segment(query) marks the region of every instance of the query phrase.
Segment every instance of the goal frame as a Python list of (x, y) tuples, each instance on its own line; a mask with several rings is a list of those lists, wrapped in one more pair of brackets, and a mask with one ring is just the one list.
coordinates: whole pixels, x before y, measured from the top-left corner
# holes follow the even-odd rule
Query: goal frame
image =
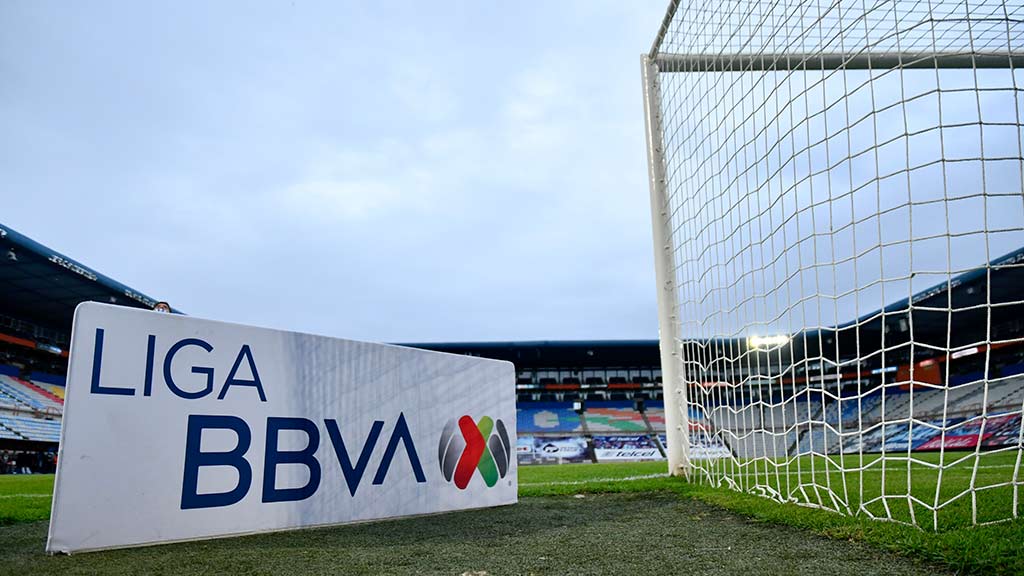
[(683, 377), (681, 348), (683, 343), (678, 315), (678, 289), (674, 273), (674, 243), (669, 211), (659, 75), (663, 73), (707, 73), (773, 71), (880, 70), (896, 68), (911, 69), (1009, 69), (1024, 68), (1024, 54), (1011, 52), (1001, 53), (880, 53), (861, 52), (849, 54), (824, 53), (762, 54), (753, 55), (731, 54), (660, 54), (659, 49), (680, 1), (672, 0), (650, 52), (641, 55), (641, 69), (653, 244), (656, 278), (663, 394), (665, 400), (666, 444), (665, 448), (669, 475), (689, 477), (691, 471), (687, 387)]

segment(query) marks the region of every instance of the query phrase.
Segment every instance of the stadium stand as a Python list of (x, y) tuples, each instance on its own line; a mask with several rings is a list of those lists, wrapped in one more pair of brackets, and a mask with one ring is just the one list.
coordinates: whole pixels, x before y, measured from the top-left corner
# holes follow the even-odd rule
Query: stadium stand
[(0, 375), (0, 393), (11, 400), (20, 407), (41, 412), (60, 412), (63, 405), (40, 393), (38, 388), (28, 382), (6, 375)]
[[(540, 463), (596, 461), (606, 458), (621, 459), (626, 452), (636, 455), (638, 459), (661, 458), (661, 449), (654, 436), (664, 430), (664, 405), (661, 399), (660, 357), (657, 342), (653, 340), (631, 341), (562, 341), (406, 344), (420, 348), (513, 361), (517, 368), (517, 430), (520, 440), (517, 446), (520, 463)], [(617, 451), (613, 457), (610, 443), (642, 443), (643, 447)]]
[(0, 439), (22, 440), (26, 439), (24, 437), (13, 430), (9, 428), (4, 425), (0, 424)]
[[(881, 422), (913, 418), (935, 424), (942, 423), (942, 406), (956, 406), (956, 412), (945, 415), (949, 422), (964, 422), (946, 439), (946, 447), (969, 448), (981, 441), (985, 449), (1016, 442), (1016, 436), (988, 431), (1011, 429), (1019, 419), (1002, 419), (1001, 412), (1019, 408), (1024, 399), (1024, 365), (1018, 357), (1023, 351), (1011, 351), (1003, 360), (1000, 377), (989, 379), (987, 387), (979, 371), (950, 372), (950, 387), (939, 382), (914, 385), (870, 373), (870, 367), (850, 380), (869, 391), (865, 394), (841, 381), (828, 385), (794, 377), (789, 392), (779, 391), (763, 398), (754, 394), (727, 395), (712, 384), (701, 390), (716, 401), (701, 403), (710, 407), (705, 413), (691, 405), (689, 417), (693, 458), (709, 457), (771, 455), (776, 457), (843, 452), (905, 450), (909, 442), (912, 450), (933, 450), (940, 441), (929, 426), (901, 424), (881, 426)], [(663, 401), (648, 388), (639, 373), (646, 370), (640, 358), (649, 360), (657, 354), (657, 342), (649, 341), (647, 351), (636, 351), (632, 363), (619, 356), (603, 368), (592, 363), (577, 364), (574, 371), (566, 360), (600, 357), (601, 344), (614, 347), (616, 343), (579, 342), (436, 345), (426, 346), (517, 361), (519, 397), (518, 432), (528, 442), (519, 445), (521, 463), (608, 459), (608, 438), (642, 438), (655, 447), (665, 426)], [(576, 409), (571, 401), (536, 401), (547, 397), (551, 386), (578, 386), (581, 392)], [(613, 385), (622, 385), (626, 379), (638, 384), (627, 399), (608, 400)], [(988, 416), (985, 435), (979, 436), (972, 423), (984, 411)], [(781, 430), (773, 424), (800, 420), (810, 423)], [(853, 435), (858, 416), (864, 425), (865, 433)], [(544, 359), (540, 365), (522, 361), (523, 357)], [(649, 366), (649, 383), (654, 384), (655, 368)], [(638, 410), (637, 399), (645, 399), (644, 413)], [(539, 442), (548, 450), (548, 457), (537, 451)], [(571, 380), (562, 373), (588, 374)], [(638, 459), (658, 456), (634, 451)], [(608, 375), (622, 371), (628, 376)], [(723, 438), (712, 437), (717, 430)]]
[(61, 400), (64, 400), (66, 383), (64, 376), (35, 371), (28, 376), (28, 380), (37, 386), (49, 392)]
[(582, 425), (580, 416), (573, 411), (571, 403), (547, 402), (536, 402), (517, 408), (517, 429), (520, 434), (561, 434), (582, 432)]
[(641, 414), (633, 408), (632, 403), (611, 401), (598, 401), (588, 404), (585, 414), (589, 430), (594, 433), (648, 433), (648, 426)]
[[(35, 471), (52, 471), (52, 454), (59, 440), (63, 410), (70, 330), (75, 307), (83, 301), (95, 301), (149, 309), (157, 300), (111, 279), (5, 226), (0, 223), (0, 250), (8, 256), (0, 262), (0, 447), (5, 453), (0, 459), (0, 473), (31, 469)], [(10, 455), (19, 455), (17, 461), (31, 461), (31, 465), (14, 465), (15, 458)]]
[[(875, 357), (851, 367), (842, 362), (857, 351), (795, 350), (793, 357), (804, 360), (757, 367), (782, 376), (783, 389), (761, 390), (758, 371), (744, 366), (711, 366), (694, 392), (708, 397), (688, 410), (692, 458), (895, 450), (932, 450), (942, 447), (1000, 447), (1019, 441), (1020, 417), (1005, 413), (1019, 410), (1024, 400), (1024, 346), (995, 344), (989, 349), (991, 374), (982, 373), (983, 348), (970, 348), (972, 342), (985, 341), (986, 318), (968, 310), (957, 315), (957, 329), (951, 340), (953, 347), (965, 347), (957, 360), (919, 349), (913, 358), (901, 349), (890, 353), (882, 373)], [(638, 458), (661, 457), (666, 423), (657, 340), (619, 340), (408, 344), (420, 348), (506, 360), (516, 364), (518, 451), (522, 463), (592, 461), (632, 454)], [(148, 308), (154, 300), (0, 225), (0, 248), (15, 250), (18, 257), (0, 264), (0, 446), (58, 442), (65, 390), (66, 350), (74, 308), (82, 301), (91, 300)], [(829, 330), (858, 329), (862, 346), (871, 347), (884, 331), (890, 348), (898, 344), (906, 328), (898, 321), (909, 300), (888, 305), (884, 311)], [(968, 274), (911, 299), (918, 307), (951, 299), (966, 308), (985, 291), (986, 275)], [(914, 317), (916, 337), (923, 342), (933, 330), (936, 342), (945, 346), (946, 318)], [(1021, 314), (1009, 313), (990, 329), (1005, 341), (1017, 340), (1024, 330)], [(999, 280), (993, 272), (992, 297), (1003, 298), (1024, 283), (1013, 279)], [(743, 338), (707, 343), (710, 360), (719, 348), (746, 346)], [(944, 439), (933, 433), (944, 420), (956, 424)], [(774, 423), (802, 421), (802, 425), (779, 429)], [(747, 382), (745, 387), (719, 385), (725, 382)], [(818, 337), (792, 338), (807, 345)], [(1024, 262), (1022, 250), (1007, 257)], [(925, 424), (909, 425), (910, 417)]]
[(43, 442), (58, 442), (60, 437), (60, 428), (61, 424), (59, 420), (49, 420), (31, 417), (0, 414), (0, 425), (8, 431), (16, 435), (22, 439)]
[[(790, 337), (794, 344), (790, 362), (779, 360), (755, 367), (715, 363), (716, 350), (745, 349), (746, 339), (707, 342), (709, 367), (689, 393), (707, 395), (689, 409), (692, 451), (698, 454), (783, 457), (809, 453), (826, 454), (863, 451), (918, 450), (1010, 446), (1019, 441), (1020, 413), (1024, 397), (1024, 316), (1011, 310), (989, 323), (973, 306), (979, 299), (1012, 300), (1024, 284), (1023, 267), (1005, 266), (1014, 262), (1024, 263), (1024, 249), (996, 259), (1002, 267), (990, 274), (970, 272), (845, 325)], [(597, 439), (635, 432), (654, 440), (665, 427), (656, 341), (552, 342), (419, 345), (426, 348), (511, 360), (516, 364), (521, 434), (574, 433), (587, 442), (598, 461)], [(951, 301), (960, 309), (949, 326), (947, 316), (914, 311), (915, 337), (921, 342), (934, 340), (936, 347), (900, 348), (907, 336), (909, 306), (940, 308)], [(856, 330), (859, 338), (843, 338), (842, 342), (859, 341), (860, 349), (819, 350), (814, 347), (845, 330)], [(864, 354), (881, 344), (884, 332), (888, 356)], [(971, 344), (986, 341), (988, 329), (1002, 341), (985, 347)], [(760, 385), (766, 375), (783, 385), (768, 389)], [(543, 401), (562, 401), (556, 414)], [(633, 401), (646, 400), (646, 412), (639, 412)], [(939, 353), (948, 341), (957, 354)], [(943, 437), (938, 431), (944, 422), (952, 426)], [(577, 411), (570, 412), (570, 401), (578, 401)], [(984, 373), (985, 356), (991, 369)]]

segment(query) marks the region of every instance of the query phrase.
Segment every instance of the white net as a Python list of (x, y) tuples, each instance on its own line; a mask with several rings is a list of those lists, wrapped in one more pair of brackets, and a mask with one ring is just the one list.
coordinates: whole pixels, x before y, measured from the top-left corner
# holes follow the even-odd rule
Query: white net
[(645, 65), (656, 240), (660, 229), (670, 249), (658, 285), (672, 295), (662, 313), (662, 342), (678, 352), (677, 376), (686, 392), (676, 394), (680, 419), (689, 426), (691, 475), (697, 480), (797, 503), (937, 529), (1014, 519), (1020, 511), (1024, 386), (1024, 112), (1024, 5), (1001, 1), (851, 2), (728, 0), (673, 4)]

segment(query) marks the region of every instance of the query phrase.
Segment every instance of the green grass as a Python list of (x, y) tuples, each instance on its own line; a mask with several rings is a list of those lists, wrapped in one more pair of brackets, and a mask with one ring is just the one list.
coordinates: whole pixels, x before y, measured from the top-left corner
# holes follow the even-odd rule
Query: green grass
[[(491, 574), (617, 574), (621, 573), (780, 574), (931, 574), (945, 571), (967, 574), (1024, 574), (1024, 521), (965, 528), (952, 521), (937, 532), (770, 501), (761, 497), (666, 477), (664, 462), (520, 467), (520, 504), (495, 510), (462, 512), (431, 517), (48, 558), (43, 552), (49, 510), (52, 476), (0, 477), (0, 546), (0, 572), (111, 574), (162, 573), (170, 574), (243, 573), (460, 574), (467, 571), (485, 571)], [(791, 476), (790, 489), (809, 479), (803, 469)], [(859, 494), (847, 477), (847, 495)], [(986, 474), (986, 481), (998, 482), (1004, 476)], [(900, 478), (890, 478), (887, 469), (886, 490)], [(951, 474), (942, 481), (960, 482)], [(866, 495), (870, 477), (864, 474)], [(1003, 468), (984, 468), (995, 473)]]
[[(936, 532), (896, 523), (873, 520), (863, 514), (852, 516), (790, 504), (782, 504), (757, 495), (664, 477), (642, 478), (666, 471), (664, 462), (623, 464), (572, 465), (520, 468), (520, 495), (539, 495), (576, 493), (669, 490), (685, 499), (695, 499), (764, 523), (796, 528), (833, 539), (863, 542), (878, 548), (941, 565), (963, 574), (1024, 574), (1024, 519), (985, 526), (970, 526), (970, 499), (963, 499), (939, 513), (946, 520)], [(811, 459), (803, 459), (790, 465), (789, 485), (781, 474), (764, 477), (764, 463), (759, 463), (760, 483), (749, 477), (741, 480), (745, 488), (761, 483), (783, 493), (781, 489), (795, 490), (814, 479), (823, 484), (826, 470), (817, 460), (811, 473)], [(989, 486), (1012, 478), (1014, 455), (1003, 453), (982, 454), (981, 465), (994, 467), (978, 469), (974, 486)], [(979, 498), (979, 519), (984, 519), (984, 510), (998, 510), (1004, 519), (1010, 514), (1013, 495), (1008, 488), (984, 490)], [(958, 493), (969, 487), (973, 465), (972, 459), (943, 472), (943, 494)], [(865, 500), (882, 494), (881, 460), (865, 458), (864, 488)], [(935, 478), (925, 466), (912, 467), (910, 493), (934, 498)], [(906, 465), (886, 462), (886, 494), (907, 494)], [(856, 511), (859, 496), (858, 473), (847, 473), (847, 493)], [(896, 519), (909, 520), (909, 506), (899, 507), (896, 503), (903, 498), (889, 500), (890, 510)], [(946, 454), (944, 461), (947, 465), (968, 454)], [(834, 486), (841, 486), (841, 473), (829, 472)], [(607, 482), (603, 479), (633, 477), (630, 481)], [(847, 457), (846, 465), (856, 465), (859, 458)], [(925, 455), (927, 461), (938, 462), (939, 456)], [(754, 473), (753, 463), (746, 471)]]
[[(777, 464), (764, 460), (751, 461), (741, 467), (723, 460), (713, 464), (701, 463), (716, 476), (723, 474), (731, 476), (743, 491), (770, 494), (777, 499), (791, 499), (832, 509), (914, 524), (926, 529), (941, 531), (1013, 518), (1014, 489), (1012, 485), (1017, 455), (1014, 451), (973, 453), (975, 452), (915, 453), (912, 461), (903, 456), (887, 455), (885, 460), (878, 455), (808, 456)], [(1018, 497), (1017, 515), (1024, 513), (1024, 509)]]
[(50, 515), (54, 475), (5, 475), (0, 477), (0, 526), (23, 522), (43, 520), (48, 519)]

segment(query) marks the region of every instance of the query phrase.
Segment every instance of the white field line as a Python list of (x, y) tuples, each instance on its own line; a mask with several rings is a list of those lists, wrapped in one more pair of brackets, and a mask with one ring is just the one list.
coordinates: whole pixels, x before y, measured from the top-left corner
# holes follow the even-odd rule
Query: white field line
[(632, 476), (605, 478), (597, 478), (573, 481), (534, 482), (530, 483), (519, 483), (519, 487), (560, 486), (580, 485), (592, 483), (612, 482), (625, 481), (635, 481), (649, 479), (668, 477), (668, 473), (653, 474)]
[[(667, 472), (654, 474), (619, 477), (596, 478), (572, 481), (563, 481), (518, 483), (522, 487), (565, 486), (610, 482), (626, 482), (668, 477)], [(50, 497), (50, 494), (26, 493), (24, 494), (12, 494), (0, 495), (0, 498), (37, 498)], [(766, 475), (799, 475), (810, 474), (811, 470), (798, 471), (771, 471)], [(1002, 465), (988, 465), (978, 466), (978, 469), (1000, 469), (1013, 468), (1012, 463)], [(765, 472), (742, 472), (737, 475), (748, 476), (766, 476)], [(936, 469), (925, 466), (911, 466), (912, 470), (934, 470)], [(946, 469), (946, 473), (955, 471), (970, 472), (971, 466), (962, 470), (954, 469)], [(881, 472), (880, 468), (873, 467), (862, 472)], [(840, 474), (842, 471), (832, 469), (827, 472), (833, 474)], [(815, 470), (813, 474), (824, 474), (825, 470)], [(898, 467), (894, 465), (887, 468), (892, 472)], [(856, 469), (845, 473), (857, 473)], [(906, 467), (899, 466), (901, 469)]]

